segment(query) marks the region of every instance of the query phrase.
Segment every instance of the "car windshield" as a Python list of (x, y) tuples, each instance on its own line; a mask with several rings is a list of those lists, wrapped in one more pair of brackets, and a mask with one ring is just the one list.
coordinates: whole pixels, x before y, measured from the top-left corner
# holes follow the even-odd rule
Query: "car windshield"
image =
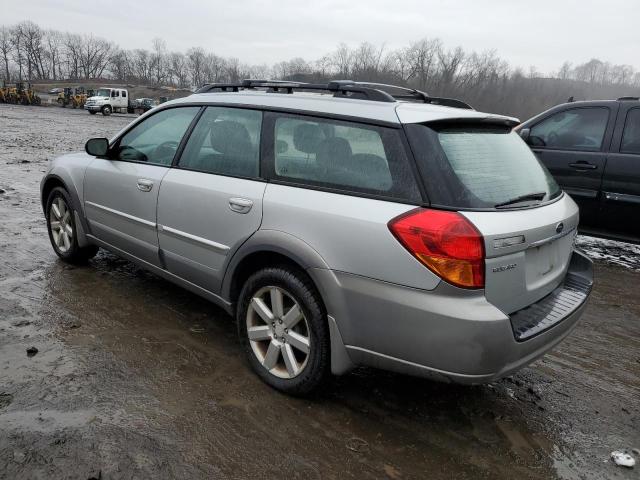
[(100, 89), (96, 91), (95, 96), (105, 97), (109, 97), (110, 95), (110, 90), (108, 89)]
[(545, 202), (558, 197), (561, 193), (560, 188), (548, 171), (538, 160), (518, 134), (505, 127), (445, 124), (437, 125), (407, 125), (406, 129), (428, 190), (429, 199), (433, 205), (458, 208), (491, 208), (520, 207)]

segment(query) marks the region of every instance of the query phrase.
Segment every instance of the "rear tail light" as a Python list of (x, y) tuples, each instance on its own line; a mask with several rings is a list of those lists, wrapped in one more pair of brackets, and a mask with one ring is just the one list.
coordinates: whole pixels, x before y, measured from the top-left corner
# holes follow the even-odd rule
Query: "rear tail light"
[(484, 288), (484, 255), (484, 242), (482, 236), (471, 222), (457, 212), (433, 210), (418, 208), (393, 219), (388, 224), (389, 229), (404, 247), (422, 263), (439, 276), (453, 285), (464, 288)]

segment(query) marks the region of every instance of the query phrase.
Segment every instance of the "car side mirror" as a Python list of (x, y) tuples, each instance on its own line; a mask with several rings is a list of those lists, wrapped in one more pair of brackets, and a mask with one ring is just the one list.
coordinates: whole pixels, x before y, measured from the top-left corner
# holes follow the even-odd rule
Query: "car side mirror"
[(86, 153), (92, 156), (100, 157), (104, 157), (107, 155), (109, 148), (109, 142), (107, 138), (92, 138), (87, 141), (85, 145), (85, 149)]
[(519, 134), (523, 140), (527, 143), (529, 143), (530, 133), (530, 129), (528, 128), (524, 128), (519, 131)]

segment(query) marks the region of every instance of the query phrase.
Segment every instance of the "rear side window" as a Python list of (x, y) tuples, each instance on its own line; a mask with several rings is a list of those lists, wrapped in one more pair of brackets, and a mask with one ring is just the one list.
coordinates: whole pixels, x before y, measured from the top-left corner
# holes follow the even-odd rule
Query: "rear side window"
[(555, 114), (532, 127), (530, 132), (529, 143), (533, 146), (537, 147), (589, 151), (600, 151), (609, 116), (609, 109), (605, 107), (594, 107), (592, 108), (578, 108), (566, 110)]
[(518, 207), (525, 205), (517, 200), (521, 196), (535, 196), (524, 200), (528, 204), (551, 200), (560, 195), (561, 191), (554, 179), (517, 134), (503, 127), (435, 125), (411, 124), (405, 126), (411, 146), (426, 184), (428, 197), (433, 205), (449, 208), (501, 208), (505, 202)]
[(271, 114), (273, 126), (273, 174), (277, 179), (352, 192), (368, 193), (419, 202), (420, 194), (402, 142), (400, 130), (349, 122), (311, 117)]
[(640, 154), (640, 108), (633, 108), (627, 113), (620, 152), (625, 153)]
[(215, 107), (207, 107), (194, 129), (180, 158), (179, 165), (182, 168), (217, 174), (244, 177), (257, 177), (259, 170), (260, 137), (262, 120), (262, 115), (261, 111), (235, 108)]

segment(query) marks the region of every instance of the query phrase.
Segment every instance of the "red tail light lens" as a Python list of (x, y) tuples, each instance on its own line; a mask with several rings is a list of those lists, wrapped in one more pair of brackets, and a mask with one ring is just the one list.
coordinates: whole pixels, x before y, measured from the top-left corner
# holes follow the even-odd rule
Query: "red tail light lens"
[(391, 220), (388, 225), (389, 229), (405, 248), (422, 263), (435, 273), (448, 282), (456, 286), (464, 288), (484, 288), (485, 255), (483, 238), (473, 224), (463, 216), (456, 212), (433, 210), (418, 208)]

